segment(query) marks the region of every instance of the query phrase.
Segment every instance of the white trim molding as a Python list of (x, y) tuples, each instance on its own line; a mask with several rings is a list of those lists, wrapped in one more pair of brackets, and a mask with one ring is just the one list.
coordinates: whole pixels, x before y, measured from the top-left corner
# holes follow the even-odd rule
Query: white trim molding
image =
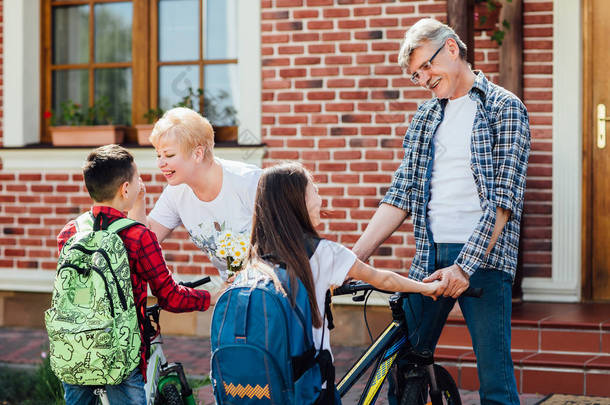
[(2, 105), (3, 113), (2, 126), (4, 147), (17, 147), (39, 142), (41, 117), (40, 73), (40, 0), (4, 0), (3, 9), (3, 45), (4, 49), (3, 62), (3, 96)]
[[(0, 291), (30, 292), (41, 293), (52, 293), (53, 287), (56, 272), (51, 270), (32, 270), (20, 269), (0, 268)], [(388, 294), (373, 292), (369, 298), (368, 303), (369, 306), (388, 306)], [(362, 306), (364, 302), (354, 302), (351, 295), (345, 295), (333, 299), (333, 305), (339, 305)], [(220, 276), (212, 275), (211, 280), (204, 288), (211, 291), (218, 291), (223, 282)], [(193, 281), (202, 277), (202, 275), (182, 274), (178, 274), (174, 272), (173, 276), (176, 281)], [(153, 296), (149, 288), (147, 296)]]
[[(28, 292), (43, 293), (52, 293), (53, 287), (56, 272), (51, 270), (32, 270), (20, 269), (0, 268), (0, 291)], [(210, 276), (211, 282), (207, 284), (205, 288), (210, 291), (218, 291), (222, 286), (223, 282), (220, 276)], [(202, 277), (202, 275), (178, 274), (174, 272), (173, 276), (176, 281), (193, 281)], [(152, 292), (148, 288), (148, 296), (153, 296)]]
[[(39, 172), (43, 173), (52, 172), (81, 171), (87, 155), (94, 148), (49, 148), (27, 149), (0, 149), (0, 158), (5, 172)], [(219, 158), (244, 162), (262, 167), (263, 157), (265, 153), (265, 146), (240, 146), (238, 147), (218, 147), (214, 149), (214, 155)], [(156, 153), (152, 147), (129, 148), (141, 172), (158, 171), (156, 160)]]
[(556, 0), (554, 4), (553, 73), (553, 137), (552, 148), (553, 152), (552, 179), (553, 199), (552, 208), (552, 278), (525, 277), (523, 281), (524, 300), (574, 302), (581, 299), (581, 250), (582, 174), (582, 37), (581, 2), (570, 0)]
[(238, 5), (238, 66), (240, 89), (238, 115), (240, 121), (238, 132), (238, 144), (243, 145), (260, 144), (262, 139), (261, 132), (261, 83), (262, 79), (261, 60), (261, 18), (260, 1), (244, 0), (239, 0)]
[(0, 268), (0, 291), (32, 292), (43, 293), (49, 293), (53, 291), (53, 285), (55, 277), (55, 271), (47, 270), (34, 270), (20, 269)]

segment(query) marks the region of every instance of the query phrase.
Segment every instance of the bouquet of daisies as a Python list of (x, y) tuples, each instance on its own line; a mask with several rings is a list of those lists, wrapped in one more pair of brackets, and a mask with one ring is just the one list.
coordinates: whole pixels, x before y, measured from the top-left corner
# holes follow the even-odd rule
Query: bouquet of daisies
[(249, 237), (247, 233), (235, 233), (228, 231), (224, 231), (219, 237), (217, 241), (216, 256), (220, 259), (226, 261), (228, 276), (231, 277), (237, 272), (241, 270), (246, 256), (249, 241)]

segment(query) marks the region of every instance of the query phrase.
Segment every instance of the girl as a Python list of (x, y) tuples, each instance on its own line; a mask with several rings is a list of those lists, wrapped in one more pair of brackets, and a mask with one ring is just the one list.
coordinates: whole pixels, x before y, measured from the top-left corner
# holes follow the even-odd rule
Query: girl
[[(391, 271), (377, 270), (357, 259), (354, 253), (337, 243), (320, 238), (315, 228), (320, 224), (321, 199), (309, 173), (299, 163), (284, 163), (264, 170), (260, 179), (256, 196), (251, 239), (251, 245), (248, 256), (248, 271), (261, 271), (274, 278), (270, 268), (261, 264), (263, 257), (275, 264), (284, 263), (293, 285), (295, 277), (301, 280), (307, 291), (312, 315), (314, 347), (330, 351), (329, 332), (324, 315), (324, 306), (326, 291), (332, 286), (339, 286), (349, 278), (361, 280), (383, 290), (390, 291), (416, 292), (433, 297), (436, 290), (442, 286), (442, 281), (423, 283), (408, 279)], [(312, 241), (319, 241), (312, 256), (307, 247), (316, 245)], [(292, 290), (292, 300), (295, 294)]]

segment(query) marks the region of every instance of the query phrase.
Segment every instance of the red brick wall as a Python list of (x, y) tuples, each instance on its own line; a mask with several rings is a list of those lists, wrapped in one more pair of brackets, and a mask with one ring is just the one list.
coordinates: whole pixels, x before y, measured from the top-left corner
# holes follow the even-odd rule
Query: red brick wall
[[(445, 20), (446, 2), (431, 0), (393, 2), (377, 0), (262, 0), (262, 77), (263, 142), (267, 143), (269, 152), (265, 165), (284, 159), (300, 160), (315, 173), (328, 215), (321, 226), (324, 234), (351, 247), (365, 228), (402, 157), (401, 143), (408, 123), (418, 104), (429, 97), (429, 93), (412, 85), (396, 64), (398, 48), (405, 30), (421, 17), (430, 16)], [(529, 110), (532, 127), (532, 144), (524, 220), (525, 276), (551, 276), (551, 192), (552, 0), (524, 0), (524, 73), (524, 100)], [(64, 174), (12, 173), (0, 170), (0, 268), (54, 269), (56, 254), (55, 236), (66, 221), (89, 207), (90, 201), (82, 186), (82, 176), (76, 171)], [(378, 251), (371, 261), (375, 266), (405, 271), (415, 250), (410, 223), (406, 223)], [(173, 267), (182, 273), (197, 272), (207, 260), (188, 239), (185, 230), (180, 230), (163, 245), (166, 257)], [(498, 80), (498, 49), (486, 33), (478, 33), (476, 40), (476, 67), (483, 69), (492, 80)], [(151, 206), (165, 183), (159, 173), (144, 173)]]
[(552, 199), (552, 77), (553, 43), (553, 2), (549, 0), (524, 0), (524, 102), (529, 112), (532, 138), (532, 143), (528, 169), (528, 179), (524, 212), (523, 233), (524, 267), (526, 276), (551, 277)]
[[(68, 221), (90, 208), (92, 202), (85, 190), (82, 173), (10, 173), (0, 171), (0, 268), (46, 269), (55, 270), (57, 253), (56, 236)], [(166, 259), (178, 273), (199, 273), (203, 263), (208, 263), (207, 257), (188, 240), (188, 233), (180, 226), (163, 245)], [(142, 177), (147, 185), (149, 209), (157, 198), (166, 183), (162, 175), (155, 173), (142, 173)], [(213, 267), (207, 265), (207, 273), (214, 274)], [(83, 150), (83, 159), (87, 151)]]
[[(400, 41), (406, 29), (423, 16), (446, 20), (446, 2), (429, 0), (399, 2), (376, 0), (268, 0), (263, 2), (262, 48), (263, 58), (263, 141), (271, 146), (266, 165), (282, 159), (301, 160), (314, 172), (329, 215), (322, 228), (326, 236), (351, 246), (365, 228), (402, 157), (401, 143), (407, 124), (418, 104), (429, 97), (429, 93), (412, 85), (396, 64)], [(524, 225), (525, 275), (550, 276), (550, 215), (551, 185), (550, 156), (552, 33), (552, 1), (525, 0), (525, 85), (524, 100), (531, 113), (533, 142)], [(372, 261), (373, 266), (402, 270), (408, 267), (414, 248), (411, 224), (407, 223), (379, 249)], [(480, 31), (475, 38), (475, 68), (482, 70), (497, 83), (499, 69), (497, 44), (490, 40), (490, 33)]]

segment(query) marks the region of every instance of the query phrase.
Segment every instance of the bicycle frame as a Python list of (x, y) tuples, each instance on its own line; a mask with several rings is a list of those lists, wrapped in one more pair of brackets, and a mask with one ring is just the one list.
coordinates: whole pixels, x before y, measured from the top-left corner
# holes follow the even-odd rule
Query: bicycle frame
[(167, 362), (161, 346), (162, 342), (161, 334), (151, 342), (150, 355), (148, 360), (147, 375), (147, 381), (145, 385), (145, 391), (148, 405), (154, 404), (155, 397), (157, 396), (159, 379), (161, 372), (161, 366)]
[[(430, 383), (430, 396), (433, 404), (441, 404), (441, 393), (438, 388), (434, 368), (434, 354), (429, 352), (417, 353), (413, 352), (413, 348), (408, 338), (409, 334), (402, 302), (408, 294), (404, 293), (393, 293), (388, 300), (392, 313), (393, 320), (383, 332), (344, 376), (336, 387), (336, 388), (342, 398), (372, 364), (376, 361), (375, 368), (369, 377), (364, 390), (360, 397), (358, 405), (367, 405), (374, 404), (378, 397), (380, 390), (399, 354), (410, 364), (421, 368), (428, 375)], [(336, 295), (353, 294), (359, 291), (376, 290), (371, 285), (359, 282), (345, 284), (335, 290)], [(462, 294), (477, 297), (482, 293), (481, 289), (470, 288)]]
[(399, 322), (393, 321), (345, 375), (337, 385), (337, 390), (342, 398), (347, 392), (372, 364), (376, 360), (375, 370), (368, 379), (365, 389), (359, 400), (358, 405), (365, 405), (374, 404), (390, 369), (394, 363), (401, 348), (407, 343), (407, 339), (404, 334)]
[[(190, 387), (187, 380), (181, 363), (168, 363), (162, 349), (163, 339), (159, 332), (151, 342), (150, 347), (150, 355), (148, 360), (147, 373), (147, 381), (145, 385), (145, 389), (147, 405), (154, 405), (159, 394), (163, 389), (164, 385), (169, 384), (173, 384), (181, 387), (181, 393), (184, 405), (195, 405), (192, 389)], [(158, 306), (146, 308), (151, 311), (153, 321), (158, 324), (159, 318), (159, 310)]]

